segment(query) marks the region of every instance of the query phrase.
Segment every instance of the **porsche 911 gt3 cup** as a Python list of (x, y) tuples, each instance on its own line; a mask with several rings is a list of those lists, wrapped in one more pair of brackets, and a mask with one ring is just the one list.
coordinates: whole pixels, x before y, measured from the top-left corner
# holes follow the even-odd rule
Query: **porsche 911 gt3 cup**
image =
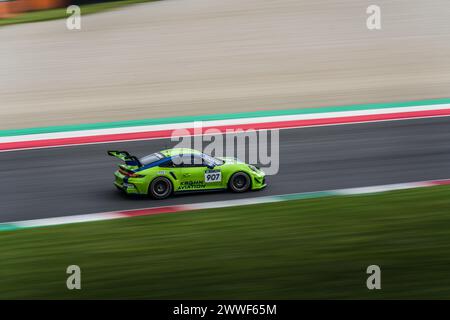
[(234, 158), (215, 158), (196, 150), (181, 148), (160, 151), (138, 159), (125, 151), (108, 151), (108, 154), (124, 161), (115, 173), (115, 186), (128, 194), (147, 194), (156, 199), (164, 199), (175, 193), (226, 189), (236, 192), (245, 192), (251, 190), (258, 190), (266, 187), (265, 173), (255, 166), (247, 164)]

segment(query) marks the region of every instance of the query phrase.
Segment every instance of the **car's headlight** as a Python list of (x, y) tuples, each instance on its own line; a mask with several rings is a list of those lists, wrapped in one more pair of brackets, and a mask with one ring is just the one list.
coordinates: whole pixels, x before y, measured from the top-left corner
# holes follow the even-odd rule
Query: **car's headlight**
[(258, 168), (252, 165), (248, 165), (249, 168), (253, 171), (257, 173), (261, 172), (260, 171)]

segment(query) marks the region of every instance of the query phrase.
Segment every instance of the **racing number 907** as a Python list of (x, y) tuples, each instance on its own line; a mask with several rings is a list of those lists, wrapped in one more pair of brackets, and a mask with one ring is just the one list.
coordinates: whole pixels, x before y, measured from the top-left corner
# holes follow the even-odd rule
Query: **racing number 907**
[(221, 180), (221, 172), (206, 172), (205, 175), (205, 182), (220, 182)]

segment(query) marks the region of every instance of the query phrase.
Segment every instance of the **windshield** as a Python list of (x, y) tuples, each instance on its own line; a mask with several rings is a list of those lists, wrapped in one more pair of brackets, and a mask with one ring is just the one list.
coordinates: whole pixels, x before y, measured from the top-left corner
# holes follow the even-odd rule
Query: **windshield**
[(148, 155), (139, 159), (140, 163), (144, 166), (152, 163), (155, 162), (164, 158), (164, 157), (165, 156), (160, 153), (154, 153), (149, 155)]

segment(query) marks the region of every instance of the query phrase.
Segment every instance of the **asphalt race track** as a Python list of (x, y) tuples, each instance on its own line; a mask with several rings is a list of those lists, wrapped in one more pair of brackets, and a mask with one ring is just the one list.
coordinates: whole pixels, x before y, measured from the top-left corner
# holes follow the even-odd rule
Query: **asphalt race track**
[(118, 163), (115, 159), (107, 156), (106, 151), (112, 149), (123, 149), (140, 156), (175, 145), (168, 140), (156, 140), (90, 145), (0, 153), (0, 172), (2, 179), (0, 186), (0, 222), (34, 219), (78, 214), (82, 214), (176, 204), (212, 201), (290, 193), (406, 182), (433, 179), (450, 178), (450, 117), (423, 119), (283, 130), (280, 133), (280, 169), (278, 175), (268, 177), (269, 186), (264, 190), (239, 195), (223, 192), (179, 195), (170, 199), (158, 201), (143, 197), (127, 197), (116, 190), (112, 184), (114, 171)]

